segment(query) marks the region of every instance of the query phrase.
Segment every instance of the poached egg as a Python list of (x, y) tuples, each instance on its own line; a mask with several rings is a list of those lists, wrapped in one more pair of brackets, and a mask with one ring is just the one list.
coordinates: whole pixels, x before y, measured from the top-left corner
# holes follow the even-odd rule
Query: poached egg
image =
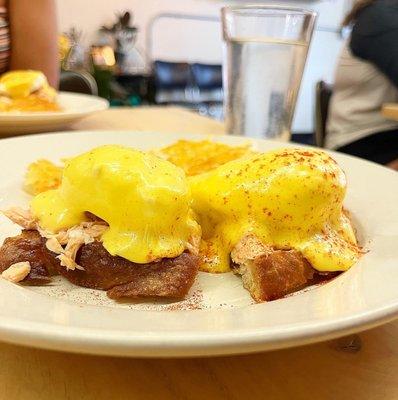
[(42, 72), (33, 70), (13, 70), (15, 71), (10, 71), (0, 76), (0, 95), (8, 97), (12, 99), (22, 98), (27, 97), (31, 94), (41, 89), (49, 87), (46, 77)]
[(344, 172), (329, 155), (321, 151), (288, 148), (269, 152), (229, 162), (211, 171), (189, 178), (193, 199), (193, 207), (202, 229), (201, 253), (205, 261), (201, 269), (212, 272), (225, 272), (230, 270), (230, 253), (239, 241), (247, 235), (254, 235), (263, 243), (278, 249), (294, 249), (301, 252), (314, 268), (320, 271), (344, 271), (351, 267), (359, 258), (359, 251), (352, 226), (343, 209), (343, 201), (346, 191), (346, 180)]
[(45, 191), (34, 197), (31, 202), (31, 209), (41, 228), (49, 232), (55, 233), (79, 224), (87, 219), (86, 211), (109, 223), (109, 227), (102, 236), (101, 240), (106, 250), (112, 255), (117, 255), (136, 263), (146, 263), (165, 258), (173, 258), (198, 243), (202, 231), (192, 215), (190, 190), (183, 170), (167, 161), (159, 158), (152, 154), (117, 145), (106, 145), (92, 150), (67, 160), (62, 177), (61, 185), (56, 189)]

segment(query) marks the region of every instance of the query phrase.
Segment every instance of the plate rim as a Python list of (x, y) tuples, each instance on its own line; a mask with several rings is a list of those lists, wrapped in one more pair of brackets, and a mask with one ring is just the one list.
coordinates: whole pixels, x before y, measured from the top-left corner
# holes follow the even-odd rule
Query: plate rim
[(374, 328), (397, 319), (398, 301), (390, 305), (380, 308), (376, 311), (371, 311), (344, 318), (336, 319), (332, 322), (326, 321), (321, 321), (309, 332), (305, 330), (304, 322), (301, 329), (289, 329), (276, 340), (266, 332), (266, 328), (262, 328), (239, 331), (233, 330), (213, 333), (197, 331), (193, 333), (167, 333), (167, 341), (158, 335), (152, 337), (146, 333), (134, 333), (134, 337), (125, 330), (115, 331), (76, 327), (68, 327), (67, 332), (59, 327), (46, 323), (30, 322), (28, 330), (25, 323), (15, 319), (0, 319), (0, 339), (5, 342), (44, 349), (98, 355), (151, 358), (166, 357), (186, 358), (191, 357), (232, 355), (247, 354), (256, 352), (276, 350), (317, 343)]
[[(362, 313), (318, 322), (310, 329), (303, 323), (301, 327), (288, 330), (277, 340), (271, 338), (268, 328), (250, 329), (236, 332), (236, 330), (208, 333), (189, 332), (184, 339), (181, 332), (167, 332), (167, 346), (160, 337), (154, 338), (147, 335), (142, 339), (137, 339), (140, 335), (135, 332), (134, 340), (128, 336), (128, 331), (110, 331), (72, 326), (67, 329), (68, 333), (62, 332), (62, 327), (51, 324), (31, 321), (29, 329), (26, 329), (26, 322), (10, 318), (0, 318), (0, 338), (11, 343), (26, 344), (42, 348), (99, 354), (150, 357), (168, 356), (185, 357), (207, 355), (240, 354), (263, 350), (271, 350), (322, 341), (374, 327), (395, 319), (398, 315), (398, 295), (395, 300)], [(51, 135), (71, 135), (119, 132), (128, 133), (145, 131), (119, 130), (112, 131), (106, 130), (93, 130), (91, 131), (76, 131), (54, 132), (35, 135), (2, 139), (0, 144), (5, 141), (21, 141), (30, 140)], [(225, 135), (214, 135), (215, 139), (225, 139), (231, 140), (231, 136)], [(361, 162), (369, 163), (378, 168), (388, 169), (360, 158)], [(208, 135), (194, 134), (186, 134), (192, 137), (208, 137)], [(296, 146), (296, 144), (279, 142), (283, 146)], [(250, 139), (244, 138), (236, 138), (239, 143)], [(338, 155), (358, 160), (356, 156)], [(298, 147), (313, 148), (315, 147), (297, 144)], [(156, 134), (176, 136), (172, 134), (152, 132)], [(206, 336), (206, 343), (204, 343), (202, 334)], [(260, 139), (254, 139), (253, 142), (264, 141)], [(195, 310), (195, 312), (201, 312), (206, 310)], [(325, 149), (332, 154), (336, 153)], [(104, 338), (100, 336), (105, 332)], [(153, 353), (148, 354), (149, 349)]]

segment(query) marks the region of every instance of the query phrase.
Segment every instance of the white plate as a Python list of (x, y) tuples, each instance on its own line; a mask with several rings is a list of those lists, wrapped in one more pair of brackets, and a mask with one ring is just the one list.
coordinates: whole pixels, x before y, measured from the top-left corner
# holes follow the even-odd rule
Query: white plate
[[(368, 251), (354, 267), (329, 283), (280, 300), (255, 305), (242, 287), (239, 279), (231, 274), (212, 275), (201, 273), (187, 300), (177, 304), (130, 303), (118, 303), (108, 300), (104, 292), (75, 287), (59, 278), (50, 286), (39, 288), (18, 286), (0, 279), (0, 340), (45, 348), (88, 353), (130, 356), (185, 356), (241, 353), (286, 347), (328, 339), (375, 326), (393, 319), (398, 313), (398, 174), (391, 170), (354, 158), (334, 153), (336, 159), (348, 174), (348, 191), (345, 204), (353, 214), (360, 241)], [(105, 143), (118, 143), (146, 149), (171, 143), (183, 135), (135, 132), (76, 132), (30, 136), (0, 141), (0, 209), (12, 205), (27, 205), (28, 197), (21, 189), (22, 178), (27, 163), (43, 157), (56, 161)], [(0, 220), (0, 240), (19, 231), (2, 216)], [(257, 140), (253, 142), (256, 149), (266, 150), (287, 145), (274, 142)], [(220, 136), (215, 139), (227, 143), (237, 144), (248, 140), (234, 137)], [(199, 139), (203, 136), (186, 134), (185, 138)]]
[(11, 136), (17, 134), (25, 134), (30, 133), (51, 131), (64, 128), (73, 123), (94, 112), (104, 110), (109, 107), (108, 101), (100, 97), (76, 93), (64, 92), (58, 93), (58, 101), (63, 111), (51, 112), (0, 112), (0, 136)]

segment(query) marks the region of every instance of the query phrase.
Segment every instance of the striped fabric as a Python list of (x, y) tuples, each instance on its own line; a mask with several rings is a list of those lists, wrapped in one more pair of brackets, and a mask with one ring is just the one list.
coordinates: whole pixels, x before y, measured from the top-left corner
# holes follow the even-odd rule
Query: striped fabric
[(10, 56), (10, 36), (8, 20), (7, 13), (7, 7), (0, 7), (0, 74), (4, 72), (8, 69), (9, 60)]

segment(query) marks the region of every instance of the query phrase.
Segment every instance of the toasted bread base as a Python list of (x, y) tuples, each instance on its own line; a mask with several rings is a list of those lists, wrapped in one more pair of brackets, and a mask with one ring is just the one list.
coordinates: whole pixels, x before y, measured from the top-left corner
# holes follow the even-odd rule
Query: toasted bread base
[(4, 271), (14, 263), (28, 261), (31, 266), (31, 271), (21, 283), (34, 284), (41, 284), (49, 282), (51, 275), (60, 274), (76, 285), (95, 289), (106, 290), (109, 297), (114, 299), (125, 298), (144, 298), (151, 297), (181, 299), (185, 297), (194, 282), (198, 272), (199, 262), (199, 257), (189, 253), (184, 253), (174, 259), (163, 259), (158, 262), (143, 264), (135, 264), (121, 257), (113, 256), (108, 253), (101, 243), (97, 241), (82, 246), (77, 255), (76, 261), (84, 270), (77, 269), (69, 270), (62, 266), (55, 254), (48, 250), (45, 245), (46, 239), (42, 238), (36, 230), (25, 230), (18, 236), (6, 239), (0, 250), (0, 272)]
[(232, 261), (234, 262), (233, 271), (242, 276), (243, 285), (250, 293), (254, 300), (258, 302), (275, 300), (304, 287), (313, 279), (316, 272), (307, 260), (302, 256), (300, 252), (293, 250), (276, 250), (263, 244), (253, 235), (248, 235), (243, 238), (234, 249), (231, 254)]

